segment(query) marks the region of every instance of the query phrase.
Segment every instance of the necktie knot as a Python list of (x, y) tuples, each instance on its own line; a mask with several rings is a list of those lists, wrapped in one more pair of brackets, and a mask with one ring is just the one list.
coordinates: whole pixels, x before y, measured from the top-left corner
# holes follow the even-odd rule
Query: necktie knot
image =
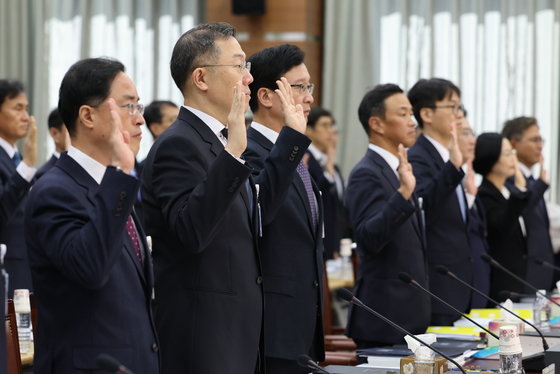
[(221, 133), (226, 140), (228, 139), (228, 129), (229, 128), (225, 127), (221, 130)]

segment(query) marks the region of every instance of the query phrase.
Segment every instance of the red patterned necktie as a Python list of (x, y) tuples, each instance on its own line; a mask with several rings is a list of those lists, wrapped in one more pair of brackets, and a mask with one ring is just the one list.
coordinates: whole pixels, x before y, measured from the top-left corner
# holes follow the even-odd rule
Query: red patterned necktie
[(126, 227), (127, 232), (133, 244), (135, 251), (136, 254), (140, 262), (141, 264), (142, 262), (142, 257), (139, 240), (137, 233), (134, 227), (133, 219), (131, 215), (129, 215), (127, 220)]

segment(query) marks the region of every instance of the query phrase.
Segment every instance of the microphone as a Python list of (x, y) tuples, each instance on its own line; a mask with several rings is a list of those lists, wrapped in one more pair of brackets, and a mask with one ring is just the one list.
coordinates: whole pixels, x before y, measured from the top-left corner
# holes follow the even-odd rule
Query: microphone
[(560, 267), (557, 266), (539, 258), (537, 258), (529, 256), (533, 261), (535, 263), (538, 265), (552, 269), (558, 271), (560, 271)]
[(545, 293), (543, 293), (537, 288), (517, 275), (513, 273), (513, 272), (506, 268), (490, 256), (487, 254), (481, 254), (481, 258), (492, 266), (501, 270), (523, 284), (533, 290), (547, 299), (551, 302), (560, 307), (560, 303), (555, 301)]
[(306, 354), (302, 354), (297, 357), (297, 361), (300, 366), (308, 368), (326, 374), (330, 374), (330, 373), (321, 367), (307, 355)]
[(505, 307), (495, 300), (486, 295), (463, 280), (458, 277), (444, 266), (439, 265), (435, 268), (438, 273), (443, 275), (448, 276), (454, 279), (464, 285), (470, 289), (493, 303), (498, 307), (506, 311), (530, 326), (539, 334), (542, 340), (543, 350), (546, 351), (549, 347), (547, 342), (541, 331), (535, 326), (532, 323), (518, 315), (509, 309)]
[(534, 297), (534, 295), (530, 294), (525, 294), (519, 293), (512, 291), (507, 290), (503, 290), (499, 291), (500, 298), (517, 298)]
[(396, 329), (409, 336), (423, 345), (427, 347), (438, 354), (454, 364), (455, 366), (461, 370), (463, 374), (466, 374), (465, 370), (454, 360), (437, 349), (431, 346), (414, 335), (399, 325), (384, 316), (366, 305), (360, 300), (353, 295), (349, 290), (343, 288), (339, 290), (339, 295), (345, 300), (364, 309), (366, 311), (387, 323)]
[(102, 353), (98, 356), (96, 360), (97, 366), (101, 369), (112, 373), (119, 374), (135, 374), (123, 365), (113, 357), (107, 354)]
[(459, 310), (436, 295), (431, 292), (419, 284), (418, 282), (411, 278), (410, 274), (401, 271), (398, 275), (399, 279), (406, 283), (419, 289), (423, 291), (450, 308), (460, 314), (465, 318), (477, 326), (496, 339), (499, 340), (498, 336), (469, 317), (464, 313)]

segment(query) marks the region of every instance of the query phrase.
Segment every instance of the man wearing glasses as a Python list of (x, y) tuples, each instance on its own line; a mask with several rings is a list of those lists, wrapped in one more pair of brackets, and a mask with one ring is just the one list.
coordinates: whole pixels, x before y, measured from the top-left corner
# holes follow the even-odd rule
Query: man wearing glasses
[[(151, 149), (144, 165), (142, 192), (147, 232), (153, 237), (153, 253), (155, 266), (156, 324), (162, 348), (162, 371), (166, 373), (202, 373), (209, 374), (258, 372), (263, 365), (262, 328), (264, 303), (260, 253), (258, 249), (258, 236), (261, 211), (264, 215), (277, 209), (289, 185), (289, 180), (309, 143), (308, 138), (296, 131), (289, 129), (282, 134), (268, 162), (266, 181), (257, 188), (250, 177), (251, 169), (241, 157), (248, 143), (244, 115), (247, 109), (250, 96), (249, 84), (253, 81), (244, 53), (235, 37), (234, 27), (224, 23), (208, 23), (191, 29), (180, 37), (174, 48), (171, 60), (171, 75), (185, 98), (177, 120), (160, 136)], [(276, 86), (283, 105), (279, 108), (296, 127), (303, 115), (293, 104), (291, 88), (285, 81)]]
[[(558, 279), (551, 268), (541, 265), (536, 262), (544, 261), (550, 264), (555, 262), (550, 235), (550, 224), (546, 206), (543, 196), (549, 186), (546, 169), (544, 167), (544, 159), (542, 153), (544, 142), (536, 119), (531, 117), (518, 117), (505, 122), (502, 135), (510, 140), (513, 148), (516, 152), (519, 163), (519, 167), (526, 179), (528, 188), (531, 192), (531, 198), (522, 216), (526, 230), (527, 253), (529, 257), (527, 262), (526, 275), (526, 280), (539, 289), (554, 289), (554, 282)], [(540, 163), (540, 174), (536, 180), (532, 175), (532, 168)]]
[(49, 172), (40, 178), (30, 192), (25, 219), (25, 227), (39, 316), (35, 342), (34, 372), (47, 374), (97, 372), (96, 358), (102, 353), (112, 356), (135, 373), (159, 374), (159, 357), (155, 326), (152, 318), (151, 301), (153, 284), (152, 267), (144, 232), (132, 208), (140, 183), (138, 179), (130, 175), (141, 140), (142, 111), (135, 85), (124, 72), (124, 66), (118, 61), (100, 58), (80, 60), (64, 75), (59, 92), (59, 110), (71, 138), (71, 145)]
[[(324, 361), (324, 353), (321, 303), (323, 267), (323, 249), (322, 200), (318, 189), (312, 180), (306, 165), (298, 160), (298, 167), (293, 173), (283, 176), (291, 183), (288, 191), (281, 199), (281, 206), (275, 211), (263, 210), (261, 248), (265, 297), (265, 350), (267, 374), (294, 373), (306, 373), (310, 370), (298, 366), (296, 359), (300, 354), (307, 354), (317, 361)], [(254, 81), (250, 84), (251, 92), (250, 105), (255, 118), (248, 131), (248, 147), (244, 155), (247, 161), (257, 172), (265, 168), (267, 161), (283, 133), (292, 128), (304, 135), (307, 119), (313, 99), (313, 85), (310, 81), (310, 75), (304, 63), (304, 53), (294, 45), (285, 44), (262, 50), (250, 57)], [(289, 83), (295, 106), (298, 110), (297, 121), (292, 123), (282, 108), (281, 98), (275, 90), (278, 81), (282, 76)], [(266, 183), (266, 174), (261, 173), (255, 177), (257, 183)], [(299, 152), (306, 152), (309, 141)]]
[[(466, 161), (461, 152), (458, 143), (458, 137), (464, 112), (460, 97), (460, 89), (448, 80), (433, 78), (428, 80), (422, 79), (409, 90), (408, 97), (413, 107), (414, 115), (422, 132), (414, 146), (409, 150), (409, 160), (412, 165), (417, 182), (416, 192), (418, 197), (422, 199), (422, 207), (425, 212), (426, 231), (430, 286), (434, 293), (463, 312), (468, 312), (470, 307), (471, 291), (457, 282), (451, 282), (435, 270), (436, 266), (443, 265), (462, 279), (473, 284), (473, 260), (467, 232), (468, 206), (465, 192), (461, 183), (465, 174), (461, 167)], [(451, 325), (461, 316), (435, 300), (432, 304), (431, 325)]]

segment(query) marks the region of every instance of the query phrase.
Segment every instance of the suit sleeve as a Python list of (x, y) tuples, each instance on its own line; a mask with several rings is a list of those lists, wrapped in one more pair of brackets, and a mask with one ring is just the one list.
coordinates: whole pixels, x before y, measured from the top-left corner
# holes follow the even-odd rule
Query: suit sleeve
[(415, 192), (418, 196), (423, 198), (423, 210), (430, 212), (429, 217), (439, 217), (447, 208), (445, 203), (451, 194), (455, 193), (457, 187), (464, 177), (464, 173), (462, 169), (457, 169), (450, 161), (446, 162), (441, 170), (434, 176), (434, 167), (431, 162), (417, 154), (411, 152), (409, 155), (409, 160), (413, 167), (413, 171), (416, 178), (417, 183)]
[(132, 210), (139, 184), (137, 179), (109, 167), (95, 195), (93, 210), (88, 211), (78, 197), (63, 186), (56, 184), (39, 184), (36, 190), (32, 191), (26, 216), (25, 227), (28, 233), (27, 244), (31, 251), (41, 247), (40, 252), (64, 275), (85, 288), (90, 289), (100, 288), (108, 281), (110, 272), (117, 259), (122, 253), (126, 221)]
[[(549, 184), (545, 183), (542, 179), (539, 178), (529, 185), (527, 189), (531, 192), (529, 200), (526, 205), (524, 209), (523, 214), (527, 213), (531, 211), (536, 208), (536, 207), (540, 202), (548, 188), (549, 188)], [(507, 184), (509, 189), (515, 188), (513, 184)]]
[(0, 187), (0, 226), (3, 227), (9, 219), (9, 218), (15, 211), (20, 202), (26, 195), (32, 184), (33, 183), (27, 182), (19, 173), (15, 172), (13, 174), (2, 179)]
[(243, 187), (251, 172), (250, 168), (240, 162), (223, 149), (211, 163), (192, 141), (184, 137), (169, 137), (164, 139), (157, 149), (152, 166), (151, 184), (152, 192), (161, 208), (165, 222), (185, 249), (193, 253), (201, 253), (219, 233), (219, 229), (227, 211)]
[(518, 223), (520, 217), (530, 198), (530, 192), (522, 192), (516, 189), (512, 189), (509, 200), (504, 200), (499, 191), (491, 191), (483, 189), (479, 191), (479, 196), (484, 206), (488, 231), (498, 233), (505, 235), (512, 227)]
[(267, 225), (272, 222), (284, 200), (295, 175), (297, 167), (311, 141), (308, 137), (290, 128), (285, 126), (281, 131), (278, 138), (269, 155), (265, 157), (257, 152), (250, 146), (244, 154), (244, 157), (253, 169), (254, 173), (254, 180), (260, 187), (259, 200), (261, 207), (263, 224)]
[(383, 248), (389, 241), (393, 240), (400, 227), (415, 211), (414, 206), (395, 190), (391, 191), (381, 183), (379, 174), (367, 168), (355, 169), (351, 176), (347, 188), (346, 199), (351, 221), (354, 228), (354, 236), (362, 249), (374, 254), (381, 252)]

